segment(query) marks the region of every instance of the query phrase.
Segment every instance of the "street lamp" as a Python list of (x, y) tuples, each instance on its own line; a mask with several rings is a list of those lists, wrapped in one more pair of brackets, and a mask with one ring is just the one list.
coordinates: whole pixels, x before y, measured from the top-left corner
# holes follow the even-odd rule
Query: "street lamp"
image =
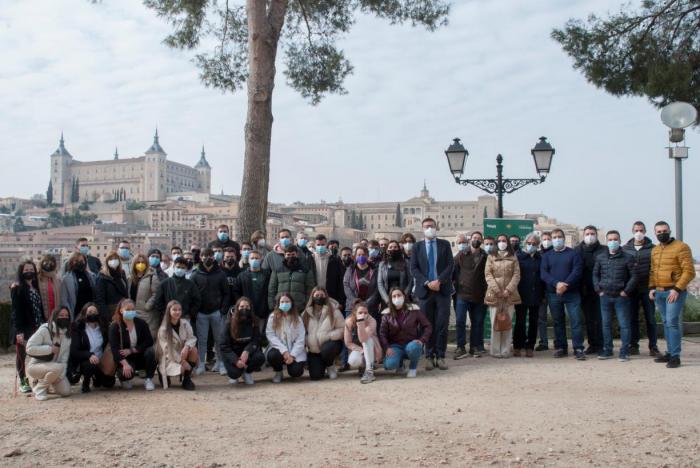
[(498, 218), (503, 218), (503, 194), (511, 193), (529, 184), (537, 184), (544, 182), (550, 171), (552, 161), (555, 150), (547, 141), (546, 137), (541, 137), (539, 141), (531, 151), (536, 170), (540, 177), (536, 179), (503, 179), (503, 157), (499, 154), (497, 158), (497, 177), (493, 179), (461, 179), (469, 153), (462, 144), (459, 138), (455, 138), (452, 143), (445, 152), (450, 170), (457, 183), (463, 185), (472, 185), (490, 194), (496, 194), (498, 202)]
[(662, 108), (661, 115), (661, 119), (664, 124), (670, 128), (669, 135), (669, 142), (676, 144), (673, 146), (668, 146), (669, 158), (675, 160), (675, 200), (676, 222), (676, 236), (679, 240), (683, 239), (682, 175), (682, 161), (688, 158), (688, 147), (683, 145), (678, 144), (685, 141), (685, 128), (695, 123), (697, 119), (697, 111), (693, 105), (683, 102), (674, 102)]

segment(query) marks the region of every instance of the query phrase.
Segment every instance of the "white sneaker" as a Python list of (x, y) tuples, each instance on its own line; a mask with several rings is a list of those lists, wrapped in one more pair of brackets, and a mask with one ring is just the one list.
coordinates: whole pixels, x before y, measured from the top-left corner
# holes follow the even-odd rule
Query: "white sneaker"
[(333, 380), (337, 378), (338, 376), (337, 369), (335, 365), (334, 365), (327, 367), (328, 375), (329, 379)]
[(120, 381), (120, 385), (123, 389), (127, 390), (131, 390), (133, 386), (132, 382), (130, 380), (128, 381)]
[(254, 385), (255, 382), (251, 373), (244, 373), (243, 377), (246, 385)]
[(408, 378), (415, 378), (417, 375), (417, 369), (409, 369), (406, 376)]
[(205, 365), (204, 363), (200, 363), (196, 368), (195, 371), (195, 375), (199, 376), (205, 373)]
[(225, 376), (228, 374), (223, 362), (217, 362), (218, 370), (218, 371), (221, 376)]
[(275, 372), (275, 373), (272, 380), (273, 383), (281, 383), (282, 379), (282, 372)]
[(39, 392), (41, 393), (35, 393), (35, 399), (39, 401), (44, 401), (48, 399), (48, 397), (47, 393), (43, 392)]
[(238, 379), (235, 379), (229, 378), (229, 384), (233, 386), (238, 384)]
[(144, 386), (146, 391), (153, 391), (155, 388), (155, 386), (151, 378), (146, 378), (144, 382)]

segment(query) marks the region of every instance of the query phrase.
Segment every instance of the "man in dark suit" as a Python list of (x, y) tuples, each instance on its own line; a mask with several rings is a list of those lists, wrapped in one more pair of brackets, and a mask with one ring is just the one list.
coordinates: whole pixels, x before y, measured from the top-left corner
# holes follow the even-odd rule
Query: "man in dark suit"
[(425, 236), (425, 241), (417, 243), (411, 256), (411, 269), (415, 282), (415, 288), (414, 297), (418, 299), (421, 309), (427, 316), (433, 328), (433, 333), (426, 347), (426, 370), (432, 370), (435, 366), (445, 371), (447, 367), (444, 359), (446, 351), (452, 289), (452, 275), (454, 262), (450, 243), (442, 239), (437, 239), (437, 222), (431, 218), (425, 218), (422, 222), (422, 226)]

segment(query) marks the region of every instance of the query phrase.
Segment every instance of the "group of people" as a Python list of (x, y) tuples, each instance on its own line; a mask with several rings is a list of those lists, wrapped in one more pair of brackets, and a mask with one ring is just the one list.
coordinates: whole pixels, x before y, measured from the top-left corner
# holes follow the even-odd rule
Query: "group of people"
[[(583, 242), (574, 248), (567, 247), (564, 232), (560, 229), (524, 237), (502, 234), (494, 238), (478, 232), (458, 236), (456, 256), (449, 241), (439, 238), (437, 221), (428, 217), (422, 223), (424, 239), (419, 241), (408, 232), (399, 239), (363, 240), (349, 248), (320, 234), (313, 239), (282, 229), (272, 249), (266, 245), (264, 232), (257, 231), (240, 244), (230, 238), (228, 225), (219, 225), (216, 238), (205, 249), (193, 244), (187, 251), (175, 245), (165, 257), (158, 248), (134, 256), (126, 239), (102, 261), (91, 255), (87, 238), (78, 239), (74, 251), (62, 267), (52, 255), (45, 255), (38, 265), (29, 260), (21, 262), (10, 294), (20, 390), (45, 401), (50, 388), (59, 395), (69, 395), (72, 386), (81, 382), (82, 393), (94, 387), (131, 387), (134, 376), (142, 376), (146, 390), (155, 390), (155, 378), (166, 389), (176, 380), (184, 390), (195, 390), (193, 377), (209, 370), (228, 377), (230, 384), (254, 384), (253, 374), (267, 365), (274, 371), (273, 382), (300, 377), (307, 370), (311, 380), (336, 379), (339, 372), (358, 368), (362, 383), (374, 382), (377, 367), (414, 377), (423, 356), (426, 370), (447, 370), (446, 356), (450, 311), (455, 306), (457, 343), (454, 359), (485, 354), (484, 335), (486, 311), (491, 323), (490, 354), (495, 357), (533, 356), (535, 350), (548, 350), (547, 309), (554, 323), (554, 358), (568, 356), (565, 314), (569, 317), (574, 355), (579, 361), (594, 353), (601, 359), (613, 358), (612, 321), (616, 316), (621, 334), (620, 362), (639, 352), (639, 309), (643, 310), (651, 356), (671, 368), (680, 366), (681, 340), (680, 322), (687, 285), (695, 276), (689, 246), (671, 237), (669, 225), (661, 221), (654, 226), (657, 246), (647, 236), (643, 222), (635, 222), (631, 239), (623, 245), (619, 231), (608, 231), (602, 245), (595, 226), (585, 227)], [(661, 355), (656, 344), (655, 308), (661, 313), (668, 351)], [(471, 324), (467, 349), (467, 314)], [(584, 330), (589, 346), (584, 350)]]

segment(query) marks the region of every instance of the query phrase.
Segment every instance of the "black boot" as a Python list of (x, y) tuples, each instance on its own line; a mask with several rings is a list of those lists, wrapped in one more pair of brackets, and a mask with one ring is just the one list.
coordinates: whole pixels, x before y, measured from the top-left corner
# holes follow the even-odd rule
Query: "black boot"
[(188, 390), (190, 391), (195, 390), (195, 385), (191, 378), (191, 376), (192, 370), (184, 372), (182, 382), (182, 387), (184, 390)]
[(81, 389), (81, 393), (88, 393), (91, 391), (90, 386), (90, 377), (83, 377), (82, 385)]
[(665, 355), (661, 355), (659, 356), (654, 359), (654, 362), (659, 363), (666, 363), (670, 362), (671, 358), (671, 355), (668, 353), (663, 354)]
[(680, 356), (674, 356), (676, 357), (671, 357), (667, 364), (666, 365), (667, 368), (677, 368), (681, 366)]

